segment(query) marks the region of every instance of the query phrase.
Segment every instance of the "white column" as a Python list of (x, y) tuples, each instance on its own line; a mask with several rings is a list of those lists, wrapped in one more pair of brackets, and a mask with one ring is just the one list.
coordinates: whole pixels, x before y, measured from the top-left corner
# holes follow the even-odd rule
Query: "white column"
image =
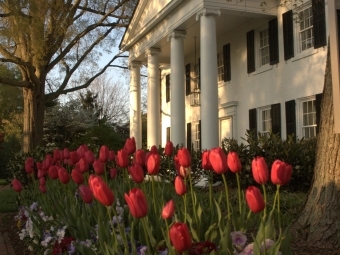
[(141, 99), (140, 76), (140, 68), (142, 63), (137, 61), (136, 61), (129, 63), (130, 71), (130, 137), (134, 137), (136, 142), (136, 148), (138, 149), (142, 148), (142, 136), (141, 113)]
[(147, 99), (147, 144), (148, 148), (154, 145), (158, 146), (161, 145), (160, 132), (161, 127), (160, 124), (160, 82), (159, 59), (160, 49), (151, 48), (146, 52), (148, 60), (148, 76)]
[(185, 32), (179, 31), (174, 31), (169, 35), (168, 39), (171, 43), (171, 50), (170, 63), (171, 67), (170, 80), (171, 113), (171, 140), (175, 146), (178, 144), (185, 144), (185, 140), (186, 136), (185, 131), (185, 83), (184, 50), (184, 38), (186, 38)]
[(217, 58), (216, 35), (216, 25), (215, 18), (220, 15), (220, 11), (211, 9), (203, 9), (197, 13), (196, 20), (200, 20), (200, 63), (201, 73), (200, 71), (201, 79), (201, 106), (200, 110), (201, 118), (201, 139), (202, 149), (209, 149), (219, 146), (219, 130), (218, 107), (218, 101)]

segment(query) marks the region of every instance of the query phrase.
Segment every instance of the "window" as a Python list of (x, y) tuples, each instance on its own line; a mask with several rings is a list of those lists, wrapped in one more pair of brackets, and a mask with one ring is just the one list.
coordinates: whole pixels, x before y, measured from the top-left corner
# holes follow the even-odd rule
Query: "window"
[(259, 49), (260, 67), (269, 63), (269, 32), (268, 28), (265, 29), (259, 32)]
[(317, 100), (313, 99), (312, 100), (304, 101), (302, 103), (302, 136), (306, 139), (308, 139), (316, 136), (316, 128), (317, 124), (316, 119), (316, 101)]
[(170, 100), (170, 74), (167, 74), (166, 77), (166, 102), (169, 102)]
[(300, 51), (303, 51), (307, 49), (312, 48), (314, 44), (313, 41), (314, 40), (313, 35), (313, 19), (312, 6), (309, 7), (303, 10), (298, 13), (299, 21), (299, 27), (300, 47)]
[(260, 121), (261, 125), (260, 129), (262, 133), (270, 133), (272, 130), (272, 124), (271, 113), (271, 109), (269, 106), (268, 108), (264, 108), (260, 109)]
[(223, 57), (223, 53), (218, 53), (217, 55), (217, 59), (218, 75), (218, 82), (220, 82), (224, 81), (224, 66)]
[(190, 73), (191, 71), (191, 67), (190, 63), (186, 65), (185, 68), (185, 74), (186, 90), (186, 96), (188, 96), (191, 92), (191, 77)]
[(194, 124), (194, 148), (196, 151), (200, 151), (201, 150), (200, 146), (201, 142), (200, 143), (201, 131), (201, 127), (200, 122)]

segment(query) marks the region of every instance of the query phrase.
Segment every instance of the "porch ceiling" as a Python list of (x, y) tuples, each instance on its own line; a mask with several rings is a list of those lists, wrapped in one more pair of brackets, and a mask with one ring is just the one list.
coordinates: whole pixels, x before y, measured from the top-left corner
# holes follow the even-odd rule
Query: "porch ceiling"
[[(216, 27), (217, 39), (228, 33), (251, 21), (252, 19), (257, 18), (257, 19), (261, 18), (265, 20), (270, 20), (273, 16), (266, 14), (262, 14), (250, 13), (242, 11), (221, 10), (221, 14), (216, 20)], [(196, 49), (199, 53), (200, 43), (200, 22), (196, 20), (196, 15), (193, 15), (182, 24), (175, 29), (180, 30), (186, 31), (187, 37), (184, 41), (184, 51), (185, 57), (193, 53), (195, 49), (195, 36), (196, 38)], [(152, 47), (161, 48), (160, 63), (163, 64), (170, 64), (170, 42), (167, 41), (167, 36), (165, 36)], [(145, 56), (140, 56), (140, 58), (135, 59), (145, 63), (146, 61)]]

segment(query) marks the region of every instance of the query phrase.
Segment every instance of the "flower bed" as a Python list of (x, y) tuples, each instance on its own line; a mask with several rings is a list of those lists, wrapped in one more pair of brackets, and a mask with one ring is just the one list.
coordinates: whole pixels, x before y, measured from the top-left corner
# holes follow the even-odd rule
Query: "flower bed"
[[(43, 161), (39, 162), (32, 158), (28, 158), (23, 165), (31, 180), (27, 187), (23, 188), (19, 180), (15, 178), (12, 182), (13, 188), (20, 193), (21, 207), (16, 219), (21, 229), (19, 233), (21, 239), (26, 241), (29, 248), (40, 254), (188, 254), (237, 254), (241, 255), (252, 254), (292, 254), (288, 231), (282, 231), (280, 217), (280, 186), (286, 184), (290, 179), (293, 167), (279, 160), (274, 162), (270, 175), (264, 158), (256, 157), (252, 162), (252, 174), (258, 186), (249, 186), (244, 193), (240, 188), (239, 173), (242, 168), (238, 155), (234, 152), (225, 153), (220, 147), (202, 152), (202, 167), (209, 177), (209, 189), (204, 196), (193, 184), (191, 169), (191, 155), (185, 147), (175, 151), (171, 142), (167, 144), (161, 155), (154, 146), (150, 151), (136, 150), (134, 138), (126, 140), (124, 148), (115, 153), (105, 145), (101, 147), (97, 157), (83, 144), (76, 151), (62, 150), (54, 150), (52, 155), (48, 154)], [(161, 168), (161, 157), (165, 157), (169, 163), (169, 168), (175, 168), (177, 173), (172, 184), (158, 179)], [(231, 202), (225, 174), (229, 170), (236, 174), (238, 187), (236, 204)], [(272, 208), (267, 207), (266, 184), (270, 178), (277, 187)], [(212, 172), (222, 175), (224, 190), (215, 194), (212, 189)], [(258, 228), (257, 233), (249, 233), (249, 228), (253, 226), (255, 221)], [(175, 162), (174, 167), (169, 162)]]

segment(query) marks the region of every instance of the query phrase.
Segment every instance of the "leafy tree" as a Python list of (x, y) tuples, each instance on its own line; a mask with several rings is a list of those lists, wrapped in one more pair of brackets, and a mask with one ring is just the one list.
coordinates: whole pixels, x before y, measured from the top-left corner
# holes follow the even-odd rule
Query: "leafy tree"
[(23, 151), (26, 152), (42, 143), (45, 103), (57, 99), (60, 95), (86, 88), (90, 85), (95, 78), (104, 73), (107, 68), (113, 65), (113, 61), (126, 56), (118, 55), (114, 56), (102, 69), (96, 63), (103, 51), (109, 52), (128, 23), (133, 8), (137, 0), (15, 0), (0, 0), (0, 62), (15, 65), (20, 70), (21, 80), (4, 77), (0, 76), (0, 83), (22, 88), (24, 101), (23, 136)]

